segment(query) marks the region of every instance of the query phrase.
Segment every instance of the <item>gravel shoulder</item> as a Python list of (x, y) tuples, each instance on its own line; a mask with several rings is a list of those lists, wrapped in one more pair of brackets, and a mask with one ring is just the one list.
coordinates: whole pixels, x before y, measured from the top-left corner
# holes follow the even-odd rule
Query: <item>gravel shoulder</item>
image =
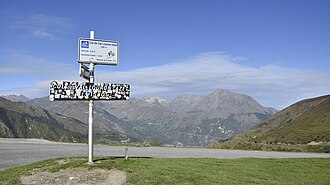
[(126, 183), (126, 173), (115, 169), (110, 170), (96, 169), (90, 170), (82, 168), (77, 168), (73, 169), (68, 169), (53, 173), (47, 172), (39, 172), (29, 176), (21, 176), (20, 180), (22, 184), (47, 185), (61, 185), (65, 184), (70, 185), (77, 185), (75, 184), (84, 185), (92, 184), (95, 185), (121, 185)]

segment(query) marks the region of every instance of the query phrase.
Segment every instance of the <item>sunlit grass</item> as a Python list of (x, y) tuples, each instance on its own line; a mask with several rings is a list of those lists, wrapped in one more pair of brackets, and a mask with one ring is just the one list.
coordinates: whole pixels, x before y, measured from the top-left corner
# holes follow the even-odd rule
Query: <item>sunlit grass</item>
[(148, 159), (136, 158), (130, 158), (127, 161), (121, 158), (96, 158), (94, 165), (87, 165), (87, 158), (75, 157), (73, 158), (65, 158), (48, 160), (10, 169), (0, 172), (0, 184), (19, 184), (19, 179), (21, 175), (27, 175), (39, 171), (46, 171), (55, 172), (62, 169), (75, 168), (86, 168), (91, 170), (96, 168), (109, 169), (117, 169), (127, 172), (127, 180), (128, 184), (330, 184), (330, 159), (257, 159), (253, 158), (243, 159), (211, 159), (207, 158), (199, 159), (160, 159), (152, 158)]

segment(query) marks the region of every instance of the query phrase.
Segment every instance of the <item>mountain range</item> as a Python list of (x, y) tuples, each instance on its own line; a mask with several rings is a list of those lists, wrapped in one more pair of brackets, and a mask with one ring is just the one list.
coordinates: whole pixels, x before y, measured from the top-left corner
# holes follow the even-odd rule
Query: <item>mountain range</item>
[[(279, 112), (271, 108), (265, 108), (248, 96), (220, 89), (204, 96), (185, 95), (170, 99), (155, 97), (146, 97), (142, 99), (133, 98), (128, 101), (118, 102), (95, 102), (95, 119), (96, 141), (110, 142), (123, 140), (133, 142), (147, 140), (162, 143), (192, 145), (207, 145), (211, 148), (261, 150), (319, 152), (330, 152), (330, 95), (303, 100), (288, 107)], [(33, 137), (64, 141), (86, 141), (87, 133), (87, 119), (88, 103), (83, 101), (64, 101), (50, 102), (47, 97), (30, 100), (23, 96), (12, 95), (5, 98), (26, 102), (13, 102), (0, 98), (0, 137)]]
[(212, 148), (237, 149), (260, 150), (294, 151), (315, 152), (330, 152), (330, 95), (315, 98), (303, 100), (292, 105), (279, 112), (260, 125), (256, 126), (252, 129), (237, 135), (233, 139), (226, 141), (219, 141), (208, 146)]
[[(40, 138), (54, 141), (73, 142), (87, 142), (87, 125), (84, 123), (76, 119), (58, 114), (49, 112), (39, 107), (30, 106), (22, 102), (14, 102), (0, 97), (0, 138)], [(99, 129), (95, 129), (95, 138), (97, 142), (101, 142), (114, 141), (118, 142), (129, 139), (134, 140), (134, 138), (130, 138), (123, 134)], [(14, 96), (10, 96), (12, 97), (17, 98)]]
[[(166, 99), (158, 97), (146, 97), (142, 99), (132, 98), (127, 101), (95, 101), (94, 126), (99, 129), (120, 133), (133, 138), (137, 138), (141, 140), (160, 140), (164, 143), (171, 144), (179, 144), (197, 146), (203, 146), (221, 139), (225, 139), (230, 138), (243, 131), (261, 123), (277, 111), (271, 108), (265, 108), (252, 98), (246, 95), (234, 93), (227, 90), (219, 89), (205, 96), (185, 95), (179, 96), (173, 99)], [(88, 103), (85, 101), (60, 101), (50, 102), (47, 97), (42, 97), (25, 102), (32, 106), (40, 107), (50, 112), (60, 114), (68, 117), (72, 117), (82, 122), (87, 123), (88, 117)]]
[(84, 124), (73, 119), (69, 117), (69, 119), (53, 113), (50, 113), (41, 108), (37, 107), (33, 107), (29, 106), (24, 103), (12, 102), (3, 98), (0, 98), (0, 137), (4, 137), (41, 138), (50, 140), (54, 140), (72, 142), (78, 142), (82, 141), (87, 138), (82, 134), (81, 128), (75, 132), (70, 131), (68, 128), (69, 127), (83, 128)]

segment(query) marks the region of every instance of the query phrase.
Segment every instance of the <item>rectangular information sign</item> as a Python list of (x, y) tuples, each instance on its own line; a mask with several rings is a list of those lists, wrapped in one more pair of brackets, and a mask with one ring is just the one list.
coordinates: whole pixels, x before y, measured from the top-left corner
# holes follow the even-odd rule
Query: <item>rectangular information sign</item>
[(119, 43), (115, 41), (98, 40), (92, 39), (83, 38), (79, 38), (78, 47), (79, 47), (78, 52), (78, 62), (81, 63), (90, 63), (108, 65), (117, 65), (118, 63), (118, 47)]
[(50, 101), (61, 100), (128, 100), (130, 95), (130, 85), (126, 84), (99, 83), (79, 82), (57, 81), (52, 81), (50, 84), (50, 90), (49, 99)]

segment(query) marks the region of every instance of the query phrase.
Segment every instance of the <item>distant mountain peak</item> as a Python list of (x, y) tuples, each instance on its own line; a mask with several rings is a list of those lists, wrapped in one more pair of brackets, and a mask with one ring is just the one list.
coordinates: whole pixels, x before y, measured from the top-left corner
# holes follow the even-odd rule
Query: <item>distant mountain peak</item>
[(244, 94), (236, 93), (226, 89), (218, 89), (214, 91), (207, 95), (205, 96), (235, 96), (248, 97), (252, 99), (254, 99), (249, 96)]
[(217, 89), (210, 94), (214, 94), (212, 93), (216, 94), (230, 94), (234, 93), (229, 90), (225, 89)]
[(3, 95), (5, 96), (0, 96), (8, 100), (15, 102), (25, 102), (30, 101), (30, 99), (23, 95)]
[(144, 97), (143, 100), (148, 103), (152, 103), (156, 102), (156, 101), (160, 103), (164, 103), (168, 101), (168, 99), (161, 98), (161, 97), (154, 96), (152, 97)]

